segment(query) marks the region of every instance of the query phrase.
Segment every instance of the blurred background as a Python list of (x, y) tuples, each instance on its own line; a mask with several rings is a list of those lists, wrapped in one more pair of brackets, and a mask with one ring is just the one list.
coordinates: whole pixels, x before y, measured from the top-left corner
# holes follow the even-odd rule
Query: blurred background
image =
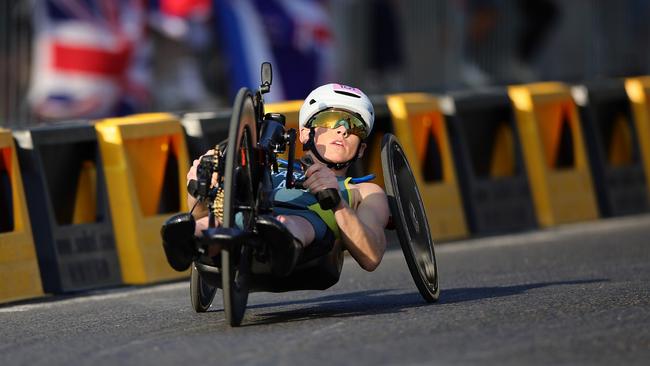
[(370, 94), (423, 91), (436, 93), (547, 80), (557, 80), (572, 83), (603, 78), (650, 74), (650, 1), (642, 0), (401, 0), (4, 0), (0, 2), (0, 127), (20, 128), (61, 120), (96, 118), (148, 111), (208, 111), (230, 106), (236, 90), (242, 86), (257, 87), (260, 61), (272, 61), (274, 68), (274, 88), (267, 101), (302, 99), (315, 85), (335, 81), (355, 85)]

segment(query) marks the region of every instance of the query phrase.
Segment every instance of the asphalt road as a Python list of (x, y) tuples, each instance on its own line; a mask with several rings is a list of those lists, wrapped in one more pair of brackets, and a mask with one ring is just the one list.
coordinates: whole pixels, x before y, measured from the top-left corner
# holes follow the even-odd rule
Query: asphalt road
[(124, 287), (65, 297), (55, 297), (0, 307), (0, 365), (138, 365), (142, 364), (285, 365), (483, 364), (514, 365), (529, 364), (648, 365), (650, 361), (650, 214), (574, 225), (537, 232), (441, 244), (437, 248), (442, 290), (440, 302), (430, 305), (422, 301), (411, 279), (400, 251), (389, 251), (377, 272), (365, 273), (348, 260), (340, 283), (325, 292), (310, 291), (279, 294), (257, 293), (251, 295), (244, 327), (231, 329), (224, 323), (219, 294), (210, 312), (196, 315), (190, 307), (187, 281), (141, 287)]

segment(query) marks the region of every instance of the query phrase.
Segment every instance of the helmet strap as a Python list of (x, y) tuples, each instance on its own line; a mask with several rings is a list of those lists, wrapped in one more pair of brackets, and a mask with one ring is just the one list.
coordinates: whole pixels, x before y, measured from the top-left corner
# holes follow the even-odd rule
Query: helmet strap
[(359, 144), (356, 152), (353, 158), (345, 162), (340, 163), (336, 163), (326, 160), (317, 150), (315, 143), (315, 128), (310, 126), (309, 138), (307, 143), (303, 144), (303, 151), (310, 151), (316, 158), (318, 160), (327, 166), (328, 168), (336, 170), (341, 170), (349, 167), (352, 163), (358, 159), (358, 157), (361, 145), (361, 141)]

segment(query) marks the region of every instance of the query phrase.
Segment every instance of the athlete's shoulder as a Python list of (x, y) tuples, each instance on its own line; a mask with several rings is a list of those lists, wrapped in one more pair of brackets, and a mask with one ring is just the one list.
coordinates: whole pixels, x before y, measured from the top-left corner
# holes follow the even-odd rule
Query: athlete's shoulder
[(385, 193), (382, 187), (377, 184), (370, 182), (362, 182), (364, 183), (359, 183), (354, 185), (359, 191), (360, 194), (362, 199), (372, 194), (381, 194), (385, 196)]

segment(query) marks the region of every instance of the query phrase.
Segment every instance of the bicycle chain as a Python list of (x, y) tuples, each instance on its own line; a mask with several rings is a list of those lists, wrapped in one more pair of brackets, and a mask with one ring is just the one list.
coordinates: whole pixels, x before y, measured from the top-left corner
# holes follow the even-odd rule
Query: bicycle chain
[(223, 223), (223, 214), (224, 212), (223, 207), (224, 201), (223, 176), (222, 161), (223, 163), (223, 153), (220, 145), (215, 146), (215, 155), (217, 159), (216, 163), (217, 169), (218, 174), (219, 172), (217, 193), (214, 202), (212, 206), (213, 210), (213, 214), (219, 223)]

